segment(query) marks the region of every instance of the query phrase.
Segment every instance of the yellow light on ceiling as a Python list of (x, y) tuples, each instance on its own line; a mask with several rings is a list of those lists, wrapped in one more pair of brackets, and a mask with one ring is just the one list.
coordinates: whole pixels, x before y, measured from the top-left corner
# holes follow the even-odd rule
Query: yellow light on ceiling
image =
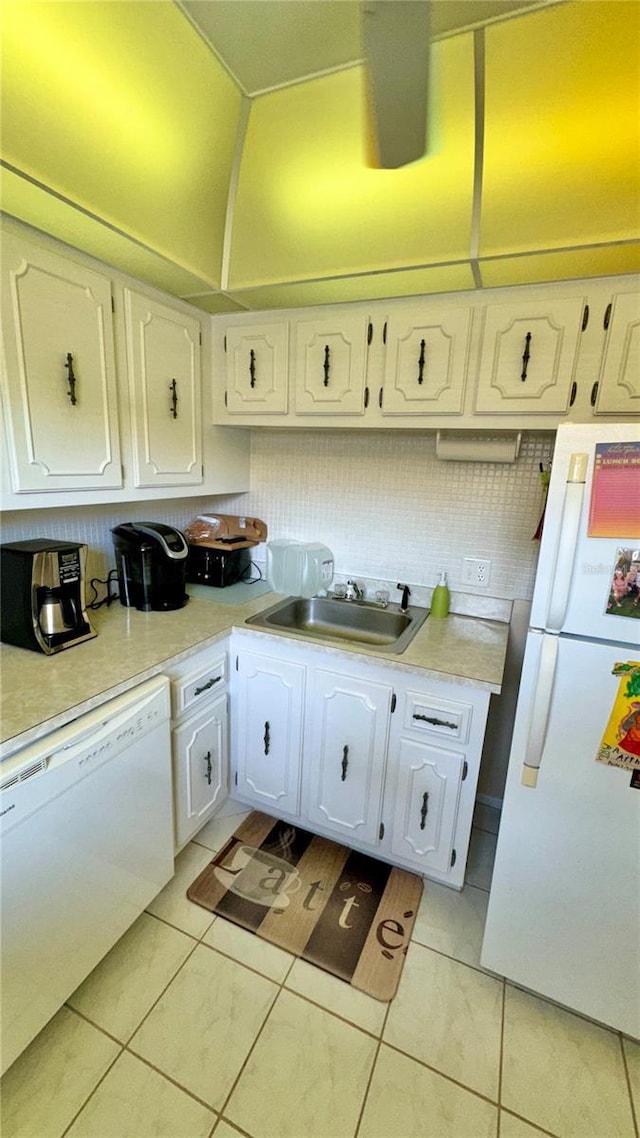
[(631, 240), (640, 235), (640, 6), (637, 2), (593, 0), (559, 4), (486, 29), (486, 116), (482, 219), (480, 250), (482, 256)]
[(469, 254), (473, 191), (474, 137), (473, 36), (465, 35), (433, 45), (430, 139), (430, 155), (399, 170), (377, 170), (367, 165), (363, 72), (357, 67), (260, 97), (253, 103), (244, 148), (235, 207), (230, 273), (231, 288), (248, 288), (264, 283), (464, 260)]
[(219, 283), (228, 187), (241, 97), (235, 85), (174, 4), (156, 0), (143, 3), (57, 0), (52, 3), (8, 0), (2, 7), (2, 101), (3, 109), (2, 156), (12, 167), (137, 239), (214, 285)]

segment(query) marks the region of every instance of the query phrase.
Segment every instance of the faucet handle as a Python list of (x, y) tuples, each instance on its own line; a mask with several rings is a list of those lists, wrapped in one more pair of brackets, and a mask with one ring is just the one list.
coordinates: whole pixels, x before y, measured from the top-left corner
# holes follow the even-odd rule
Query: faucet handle
[(350, 600), (358, 600), (363, 598), (364, 594), (364, 590), (356, 581), (349, 579), (347, 582), (345, 599)]
[(408, 608), (408, 601), (411, 591), (408, 585), (400, 583), (397, 584), (397, 589), (402, 590), (402, 597), (400, 605), (401, 612), (406, 612)]

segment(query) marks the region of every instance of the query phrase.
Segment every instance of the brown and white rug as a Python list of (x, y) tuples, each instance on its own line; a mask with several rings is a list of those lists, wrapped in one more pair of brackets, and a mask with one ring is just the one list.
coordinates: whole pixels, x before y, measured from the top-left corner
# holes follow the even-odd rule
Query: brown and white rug
[(396, 992), (422, 892), (422, 878), (256, 811), (245, 819), (228, 842), (187, 890), (188, 899), (335, 975), (379, 1000), (390, 1001)]

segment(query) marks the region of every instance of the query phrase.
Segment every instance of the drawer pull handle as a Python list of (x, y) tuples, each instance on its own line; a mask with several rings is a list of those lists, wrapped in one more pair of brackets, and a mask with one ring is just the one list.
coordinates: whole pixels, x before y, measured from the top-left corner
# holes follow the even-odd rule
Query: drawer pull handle
[(255, 387), (256, 379), (256, 372), (255, 353), (254, 349), (250, 349), (250, 361), (249, 365), (250, 381), (250, 386), (252, 389)]
[(422, 385), (424, 379), (425, 357), (426, 342), (423, 338), (420, 342), (420, 354), (418, 362), (419, 365), (417, 381), (419, 385)]
[(330, 362), (330, 349), (329, 345), (325, 345), (324, 354), (324, 364), (323, 362), (324, 378), (323, 383), (326, 388), (329, 384)]
[(269, 754), (270, 746), (270, 725), (269, 721), (265, 721), (265, 727), (263, 739), (264, 745), (264, 752), (265, 756)]
[(520, 377), (523, 382), (527, 380), (527, 371), (530, 358), (530, 347), (532, 336), (531, 332), (527, 332), (525, 339), (525, 347), (522, 359), (523, 370)]
[(413, 718), (417, 720), (423, 721), (435, 726), (441, 726), (453, 730), (457, 730), (458, 725), (453, 722), (443, 720), (436, 717), (426, 715), (419, 713), (414, 713)]
[(73, 369), (73, 357), (71, 353), (67, 353), (65, 367), (68, 371), (68, 380), (69, 386), (68, 395), (71, 405), (77, 405), (77, 400), (75, 392), (76, 378)]
[(422, 804), (420, 812), (420, 829), (423, 830), (425, 829), (426, 820), (428, 812), (428, 807), (429, 793), (424, 791), (423, 797)]
[(211, 753), (208, 751), (204, 758), (206, 766), (206, 777), (208, 785), (210, 786), (212, 781), (212, 770)]
[(349, 748), (346, 744), (343, 749), (343, 756), (341, 766), (342, 771), (341, 778), (342, 781), (345, 781), (348, 767), (348, 756)]
[(210, 679), (206, 683), (199, 687), (195, 689), (194, 693), (194, 697), (197, 696), (203, 692), (208, 690), (221, 680), (222, 676), (219, 675)]
[(175, 377), (169, 385), (169, 389), (171, 393), (171, 402), (170, 411), (173, 419), (177, 419), (177, 406), (178, 402), (177, 389), (177, 382)]

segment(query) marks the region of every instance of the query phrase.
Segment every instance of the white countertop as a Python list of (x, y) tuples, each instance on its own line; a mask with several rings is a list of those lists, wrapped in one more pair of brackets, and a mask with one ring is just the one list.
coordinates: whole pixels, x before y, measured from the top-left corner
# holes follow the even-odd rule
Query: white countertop
[(0, 651), (2, 685), (0, 707), (1, 726), (0, 759), (148, 678), (223, 638), (235, 627), (268, 639), (283, 637), (316, 645), (328, 654), (347, 654), (381, 663), (390, 668), (416, 672), (426, 677), (479, 687), (494, 693), (500, 692), (508, 637), (509, 602), (495, 602), (498, 619), (454, 614), (443, 620), (427, 619), (405, 651), (400, 656), (361, 646), (339, 645), (298, 634), (264, 631), (244, 624), (247, 618), (275, 603), (277, 596), (271, 592), (236, 605), (192, 596), (185, 608), (167, 613), (154, 612), (144, 613), (115, 604), (90, 615), (98, 637), (51, 656), (3, 644)]

